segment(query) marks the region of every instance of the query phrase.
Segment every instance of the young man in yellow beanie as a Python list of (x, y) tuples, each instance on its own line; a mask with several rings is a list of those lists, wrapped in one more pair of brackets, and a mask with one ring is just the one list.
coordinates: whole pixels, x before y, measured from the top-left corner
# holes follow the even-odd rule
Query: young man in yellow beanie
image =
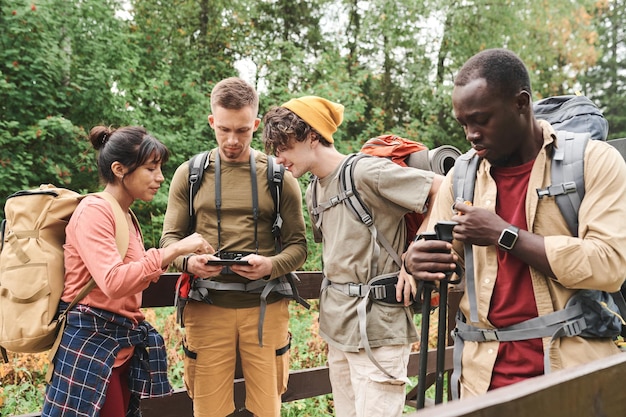
[[(343, 119), (343, 106), (320, 97), (306, 96), (290, 100), (279, 107), (271, 109), (264, 118), (263, 138), (267, 152), (275, 154), (278, 161), (297, 178), (309, 172), (318, 178), (307, 188), (306, 199), (314, 230), (321, 233), (325, 278), (320, 297), (320, 334), (329, 345), (328, 360), (336, 415), (340, 417), (388, 417), (401, 416), (404, 406), (410, 345), (418, 339), (409, 305), (411, 294), (415, 295), (415, 280), (404, 272), (399, 274), (395, 295), (397, 305), (373, 303), (367, 308), (365, 335), (361, 331), (358, 309), (367, 293), (367, 285), (374, 277), (399, 271), (392, 257), (384, 248), (376, 253), (377, 241), (368, 228), (343, 203), (332, 204), (339, 191), (338, 177), (347, 157), (335, 148), (333, 136)], [(405, 214), (412, 211), (423, 213), (427, 211), (428, 203), (434, 196), (442, 179), (431, 172), (404, 168), (384, 158), (362, 158), (356, 166), (353, 177), (361, 198), (370, 210), (378, 233), (383, 233), (398, 255), (402, 255), (406, 241)]]

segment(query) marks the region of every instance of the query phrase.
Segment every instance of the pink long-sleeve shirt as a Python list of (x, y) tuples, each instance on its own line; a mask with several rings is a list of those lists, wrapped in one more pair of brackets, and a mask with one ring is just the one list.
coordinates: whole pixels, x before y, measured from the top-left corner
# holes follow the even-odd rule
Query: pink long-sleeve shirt
[(80, 303), (99, 308), (125, 316), (137, 322), (141, 321), (145, 318), (140, 310), (142, 299), (142, 291), (152, 283), (157, 281), (164, 270), (161, 266), (163, 249), (153, 249), (145, 250), (141, 236), (135, 225), (129, 223), (129, 247), (123, 261), (117, 247), (115, 237), (115, 219), (110, 203), (96, 196), (87, 196), (81, 202), (73, 214), (66, 229), (66, 242), (64, 246), (65, 266), (65, 286), (62, 297), (62, 301), (71, 302), (93, 275), (97, 285)]

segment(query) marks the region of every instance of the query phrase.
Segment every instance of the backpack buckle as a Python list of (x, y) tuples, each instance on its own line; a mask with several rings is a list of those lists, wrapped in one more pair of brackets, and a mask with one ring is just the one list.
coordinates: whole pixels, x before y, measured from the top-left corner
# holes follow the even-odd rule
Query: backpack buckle
[(545, 196), (554, 196), (567, 194), (576, 192), (577, 188), (576, 183), (572, 181), (559, 184), (555, 185), (551, 185), (544, 189), (536, 189), (539, 199), (541, 199)]
[(387, 296), (387, 290), (386, 285), (374, 285), (370, 287), (370, 295), (373, 299), (378, 300), (382, 300), (386, 298)]
[(496, 330), (490, 329), (480, 329), (479, 331), (482, 335), (484, 339), (484, 341), (498, 341), (499, 339)]
[(579, 319), (574, 320), (564, 323), (563, 328), (565, 335), (568, 337), (576, 336), (581, 334), (583, 330), (587, 327), (583, 317)]
[(330, 207), (333, 207), (341, 203), (342, 200), (341, 200), (339, 195), (332, 197), (329, 200)]
[(364, 286), (365, 285), (361, 284), (348, 283), (347, 287), (348, 291), (348, 295), (351, 297), (357, 297), (361, 298), (365, 296), (362, 290)]

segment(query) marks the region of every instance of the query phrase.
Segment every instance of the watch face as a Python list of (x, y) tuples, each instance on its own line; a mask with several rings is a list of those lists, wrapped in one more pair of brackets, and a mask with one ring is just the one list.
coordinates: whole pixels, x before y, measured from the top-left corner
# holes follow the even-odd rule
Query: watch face
[(498, 243), (500, 247), (506, 250), (508, 250), (512, 249), (515, 244), (518, 237), (517, 233), (516, 233), (508, 228), (503, 230), (499, 240)]

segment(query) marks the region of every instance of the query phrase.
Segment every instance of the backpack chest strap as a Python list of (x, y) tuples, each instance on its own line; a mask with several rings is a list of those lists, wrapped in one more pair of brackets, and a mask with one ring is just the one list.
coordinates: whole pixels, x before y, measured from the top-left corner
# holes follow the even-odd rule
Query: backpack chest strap
[(333, 197), (331, 197), (328, 201), (317, 204), (311, 211), (313, 215), (321, 217), (322, 213), (327, 210), (344, 202), (344, 200), (348, 199), (354, 195), (353, 190), (346, 190)]

